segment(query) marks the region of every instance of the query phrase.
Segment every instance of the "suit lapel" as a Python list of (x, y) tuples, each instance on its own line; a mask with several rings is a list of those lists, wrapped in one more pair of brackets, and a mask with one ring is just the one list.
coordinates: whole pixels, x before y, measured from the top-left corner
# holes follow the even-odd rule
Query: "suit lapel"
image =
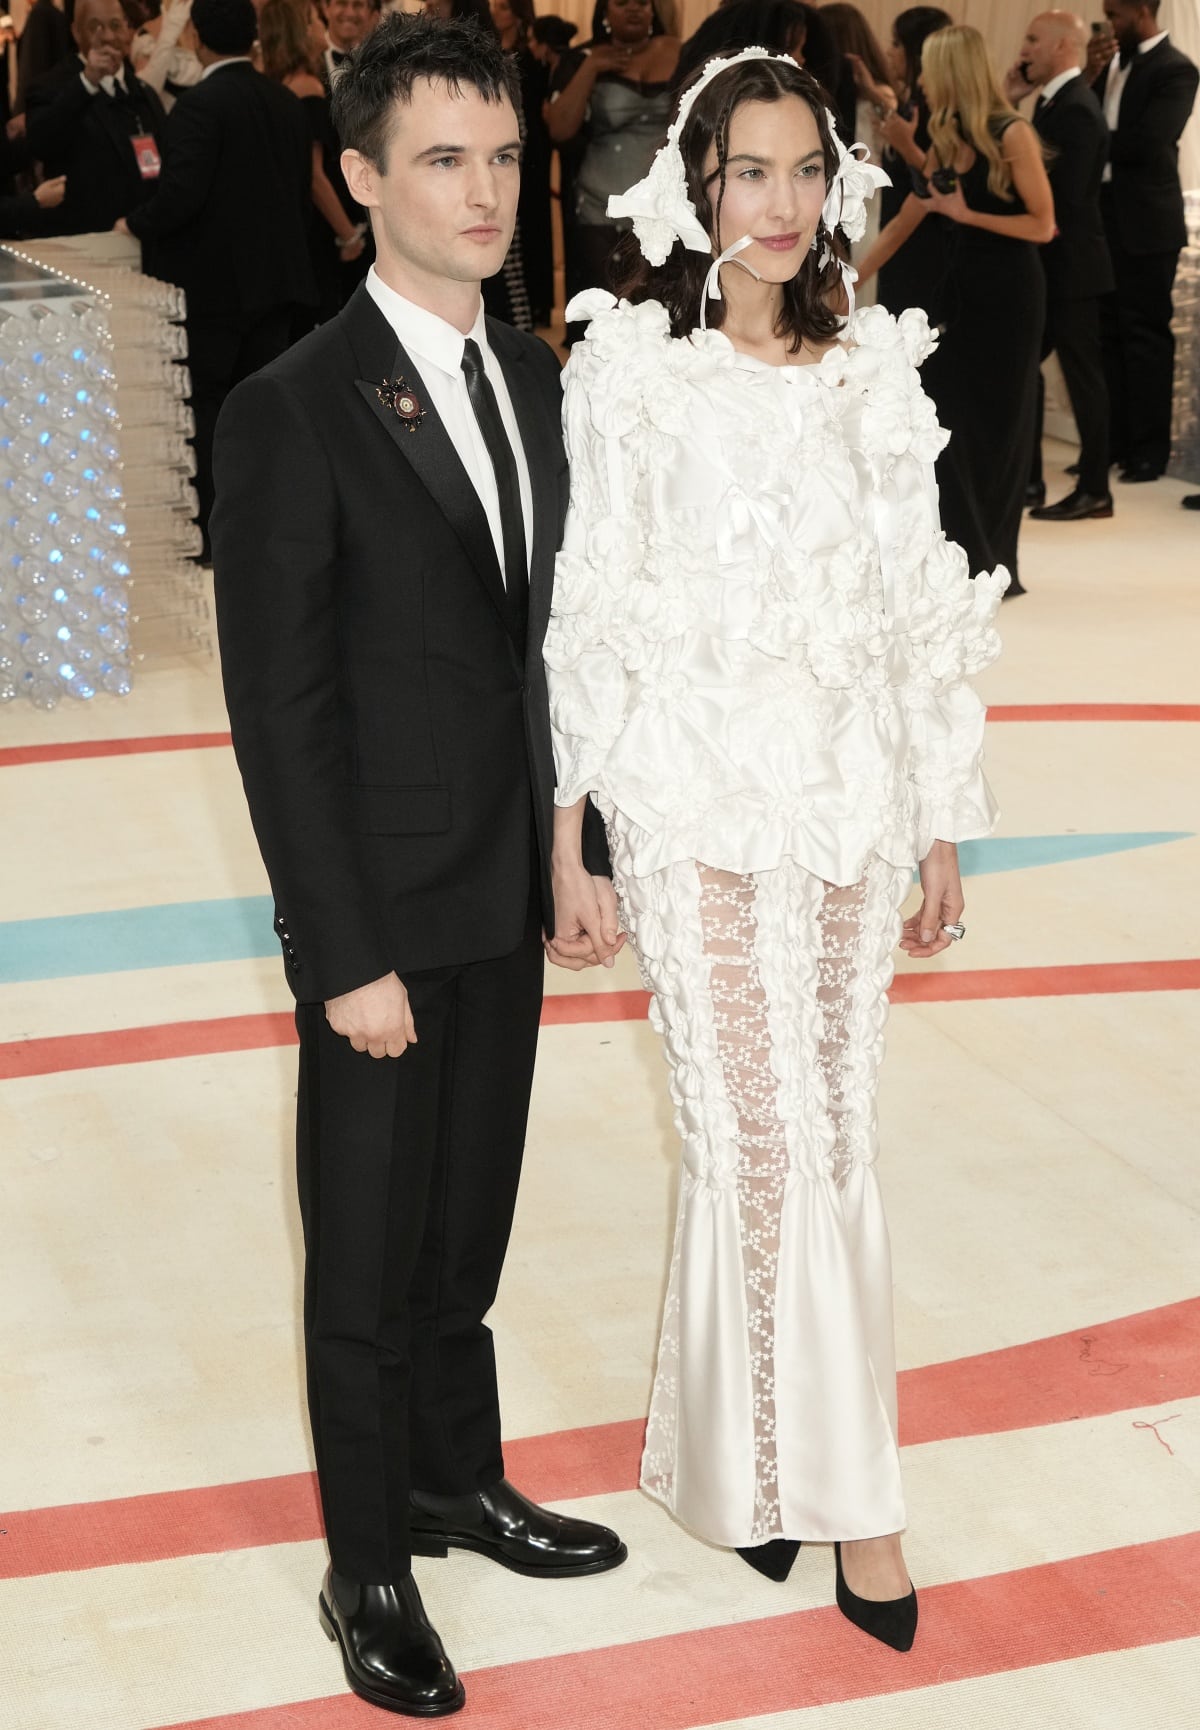
[[(420, 375), (364, 286), (360, 286), (343, 314), (360, 374), (354, 381), (360, 397), (416, 475), (453, 530), (490, 599), (507, 626), (509, 617), (503, 582), (487, 517), (467, 472), (445, 428), (432, 406)], [(402, 376), (426, 410), (416, 425), (410, 425), (380, 399), (378, 386)]]
[(510, 328), (488, 319), (489, 341), (500, 363), (516, 417), (531, 484), (533, 537), (529, 560), (529, 644), (540, 646), (549, 615), (555, 559), (559, 537), (558, 510), (558, 477), (564, 463), (556, 422), (521, 342), (516, 341)]

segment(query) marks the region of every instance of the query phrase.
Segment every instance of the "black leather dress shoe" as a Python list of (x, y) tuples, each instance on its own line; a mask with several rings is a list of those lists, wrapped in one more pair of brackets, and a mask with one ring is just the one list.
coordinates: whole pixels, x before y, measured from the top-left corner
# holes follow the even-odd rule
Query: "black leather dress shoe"
[(319, 1597), (319, 1619), (328, 1638), (339, 1645), (346, 1677), (352, 1691), (373, 1705), (400, 1714), (422, 1717), (446, 1715), (462, 1708), (466, 1694), (436, 1632), (428, 1621), (414, 1580), (410, 1574), (396, 1584), (376, 1585), (350, 1582), (329, 1570)]
[(1025, 490), (1025, 506), (1043, 506), (1046, 496), (1046, 489), (1044, 483), (1029, 482)]
[(1030, 512), (1032, 518), (1041, 521), (1075, 522), (1088, 519), (1111, 518), (1114, 513), (1112, 494), (1093, 495), (1078, 487), (1057, 503), (1036, 508)]
[(1140, 461), (1125, 465), (1119, 472), (1119, 480), (1124, 483), (1149, 483), (1161, 478), (1165, 471), (1162, 467), (1150, 462)]
[(614, 1531), (600, 1525), (567, 1517), (542, 1508), (525, 1498), (505, 1479), (486, 1489), (463, 1497), (438, 1497), (414, 1491), (411, 1497), (412, 1552), (419, 1556), (445, 1556), (450, 1547), (468, 1550), (491, 1559), (520, 1574), (545, 1577), (571, 1577), (599, 1573), (619, 1566), (627, 1557), (627, 1549)]
[(1200, 511), (1200, 493), (1185, 495), (1181, 502), (1183, 508), (1190, 511)]

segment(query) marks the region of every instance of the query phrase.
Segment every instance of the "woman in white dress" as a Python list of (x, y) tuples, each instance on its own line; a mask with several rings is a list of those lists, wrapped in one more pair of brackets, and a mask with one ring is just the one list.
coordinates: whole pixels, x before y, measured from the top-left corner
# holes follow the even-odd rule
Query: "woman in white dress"
[[(998, 653), (992, 620), (1007, 578), (1003, 570), (970, 582), (964, 555), (940, 533), (932, 463), (945, 442), (915, 369), (933, 345), (923, 313), (838, 312), (854, 274), (838, 261), (835, 225), (855, 239), (880, 174), (840, 147), (816, 83), (789, 58), (754, 49), (709, 65), (689, 89), (648, 178), (610, 206), (634, 225), (619, 253), (626, 299), (592, 290), (570, 309), (591, 326), (566, 368), (565, 428), (572, 469), (571, 506), (546, 649), (558, 770), (555, 864), (563, 940), (603, 921), (578, 849), (584, 801), (591, 793), (608, 824), (618, 901), (666, 1044), (683, 1157), (677, 1225), (641, 1483), (696, 1533), (783, 1579), (802, 1540), (836, 1544), (838, 1605), (859, 1626), (901, 1650), (913, 1643), (917, 1606), (899, 1546), (905, 1519), (898, 1451), (889, 1245), (876, 1176), (876, 1078), (896, 941), (912, 957), (931, 957), (963, 933), (956, 841), (988, 833), (995, 811), (980, 770), (984, 709), (966, 680)], [(901, 931), (901, 908), (919, 863), (924, 902)]]

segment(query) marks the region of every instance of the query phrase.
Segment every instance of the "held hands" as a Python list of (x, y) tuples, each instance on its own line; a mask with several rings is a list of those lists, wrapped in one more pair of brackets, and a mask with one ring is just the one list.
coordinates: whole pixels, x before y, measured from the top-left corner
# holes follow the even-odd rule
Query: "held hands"
[(401, 1057), (409, 1044), (418, 1042), (407, 991), (397, 975), (393, 972), (359, 988), (325, 1002), (327, 1021), (334, 1032), (348, 1038), (355, 1051), (369, 1053), (372, 1058)]
[(901, 949), (913, 959), (926, 959), (943, 952), (953, 940), (941, 927), (961, 921), (964, 904), (956, 846), (949, 842), (935, 841), (928, 856), (920, 865), (920, 877), (924, 899), (919, 911), (904, 922), (900, 944)]
[(545, 952), (551, 963), (576, 972), (598, 964), (611, 968), (626, 939), (620, 931), (615, 891), (609, 878), (590, 876), (579, 859), (563, 866), (556, 858), (552, 867), (556, 933), (553, 939), (544, 939)]

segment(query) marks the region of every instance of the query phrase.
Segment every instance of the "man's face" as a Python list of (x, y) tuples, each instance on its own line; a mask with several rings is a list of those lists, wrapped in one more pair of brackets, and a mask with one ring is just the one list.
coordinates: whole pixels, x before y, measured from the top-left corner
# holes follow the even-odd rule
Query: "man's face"
[(1024, 37), (1020, 52), (1020, 59), (1027, 67), (1029, 83), (1039, 85), (1046, 83), (1054, 74), (1053, 60), (1063, 33), (1053, 28), (1045, 18), (1039, 16), (1031, 22)]
[(369, 32), (372, 14), (367, 0), (328, 0), (326, 14), (329, 39), (340, 50), (349, 51), (363, 41)]
[(351, 194), (372, 213), (381, 266), (391, 263), (394, 274), (419, 290), (422, 305), (441, 283), (476, 283), (500, 270), (512, 239), (520, 181), (519, 125), (510, 100), (489, 102), (470, 85), (453, 94), (443, 82), (417, 79), (409, 103), (396, 103), (382, 172), (354, 150), (344, 153), (343, 166)]
[(1119, 48), (1130, 50), (1135, 49), (1140, 39), (1139, 28), (1144, 9), (1139, 0), (1105, 0), (1103, 9)]
[(123, 60), (127, 57), (132, 39), (132, 33), (118, 0), (78, 0), (72, 27), (74, 38), (81, 54), (85, 56), (92, 48), (107, 48)]

